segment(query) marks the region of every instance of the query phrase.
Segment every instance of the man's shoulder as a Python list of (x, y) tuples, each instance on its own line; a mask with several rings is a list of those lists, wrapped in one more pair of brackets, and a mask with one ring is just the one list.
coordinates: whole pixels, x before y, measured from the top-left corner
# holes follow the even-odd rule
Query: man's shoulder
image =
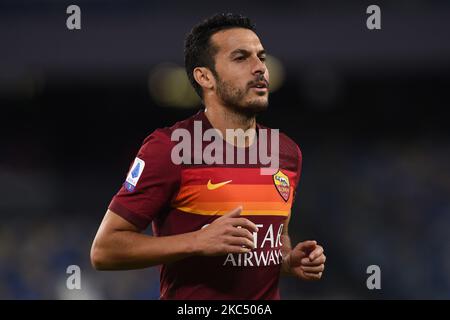
[[(279, 140), (280, 154), (287, 154), (292, 155), (296, 157), (301, 157), (301, 150), (298, 144), (291, 138), (285, 133), (283, 132), (279, 129), (277, 129), (279, 133)], [(259, 123), (258, 124), (258, 128), (260, 129), (273, 130), (273, 129)]]
[(158, 128), (156, 129), (144, 139), (144, 144), (151, 142), (152, 143), (156, 143), (166, 145), (169, 147), (173, 146), (173, 142), (171, 138), (174, 131), (183, 129), (185, 130), (192, 131), (194, 126), (194, 121), (199, 120), (199, 112), (187, 118), (179, 121), (170, 126)]

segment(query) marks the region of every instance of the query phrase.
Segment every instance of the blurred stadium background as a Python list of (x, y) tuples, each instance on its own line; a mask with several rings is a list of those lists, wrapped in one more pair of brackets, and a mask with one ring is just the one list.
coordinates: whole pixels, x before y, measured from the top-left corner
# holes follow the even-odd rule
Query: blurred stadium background
[[(157, 268), (122, 272), (95, 272), (89, 262), (90, 245), (111, 198), (121, 185), (128, 167), (143, 139), (157, 127), (169, 125), (194, 113), (200, 106), (187, 85), (183, 69), (183, 38), (195, 23), (216, 12), (238, 12), (249, 16), (254, 22), (264, 45), (271, 55), (270, 65), (274, 89), (269, 110), (259, 118), (262, 123), (283, 130), (301, 146), (304, 158), (302, 177), (290, 229), (293, 242), (313, 238), (323, 243), (328, 259), (325, 276), (320, 283), (304, 283), (283, 278), (281, 286), (283, 299), (450, 299), (450, 146), (449, 131), (450, 40), (450, 2), (442, 0), (366, 1), (235, 1), (163, 1), (87, 0), (70, 2), (51, 0), (0, 0), (0, 251), (0, 299), (158, 299), (159, 281)], [(369, 31), (366, 27), (366, 7), (371, 4), (381, 5), (383, 30)], [(71, 4), (80, 5), (82, 14), (82, 30), (69, 32), (66, 27), (66, 7)], [(66, 290), (66, 267), (72, 264), (80, 265), (82, 272), (82, 290)], [(382, 290), (369, 291), (366, 287), (366, 267), (373, 264), (380, 265)]]

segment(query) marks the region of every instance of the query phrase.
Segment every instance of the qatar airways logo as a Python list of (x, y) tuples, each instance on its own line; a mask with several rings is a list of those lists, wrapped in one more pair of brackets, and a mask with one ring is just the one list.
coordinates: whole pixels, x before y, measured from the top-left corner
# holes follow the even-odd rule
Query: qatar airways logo
[[(281, 241), (281, 237), (283, 229), (283, 224), (280, 224), (277, 231), (273, 224), (269, 224), (267, 231), (259, 235), (257, 232), (253, 232), (253, 240), (255, 249), (253, 251), (246, 253), (229, 253), (226, 257), (222, 265), (224, 266), (241, 267), (253, 267), (277, 265), (282, 264), (282, 254), (281, 249), (282, 245)], [(265, 224), (256, 224), (259, 230), (263, 230)]]
[[(225, 141), (235, 141), (237, 146), (244, 146), (247, 138), (249, 142), (253, 137), (253, 141), (248, 148), (249, 158), (246, 162), (246, 148), (237, 148), (236, 157), (235, 156), (235, 148), (232, 144), (227, 143), (224, 151), (223, 135), (219, 130), (212, 128), (202, 131), (202, 121), (194, 121), (194, 133), (193, 137), (187, 129), (179, 128), (174, 130), (171, 135), (171, 141), (179, 142), (172, 148), (171, 155), (171, 159), (173, 163), (177, 165), (184, 164), (205, 164), (209, 165), (216, 164), (258, 164), (258, 157), (261, 165), (269, 166), (260, 169), (262, 175), (273, 175), (278, 171), (279, 165), (279, 129), (259, 129), (257, 135), (255, 129), (249, 129), (245, 131), (242, 129), (226, 129), (226, 137)], [(210, 142), (204, 149), (203, 142)], [(270, 155), (269, 152), (269, 139), (270, 141)]]

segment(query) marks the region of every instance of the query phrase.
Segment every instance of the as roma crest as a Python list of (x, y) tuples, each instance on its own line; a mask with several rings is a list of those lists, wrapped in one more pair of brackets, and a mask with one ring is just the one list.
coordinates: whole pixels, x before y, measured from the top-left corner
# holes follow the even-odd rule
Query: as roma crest
[(289, 178), (284, 173), (279, 170), (273, 176), (274, 185), (281, 196), (286, 202), (288, 201), (290, 193), (290, 185)]

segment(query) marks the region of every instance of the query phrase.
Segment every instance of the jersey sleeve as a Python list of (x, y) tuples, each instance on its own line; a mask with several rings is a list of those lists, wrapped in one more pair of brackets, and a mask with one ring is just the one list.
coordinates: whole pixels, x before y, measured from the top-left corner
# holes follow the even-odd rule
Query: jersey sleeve
[(108, 208), (142, 230), (146, 228), (156, 217), (169, 207), (173, 197), (178, 190), (180, 177), (179, 166), (175, 165), (171, 160), (171, 155), (172, 143), (169, 135), (159, 130), (157, 130), (146, 138), (130, 168), (125, 181), (119, 191), (113, 198)]

